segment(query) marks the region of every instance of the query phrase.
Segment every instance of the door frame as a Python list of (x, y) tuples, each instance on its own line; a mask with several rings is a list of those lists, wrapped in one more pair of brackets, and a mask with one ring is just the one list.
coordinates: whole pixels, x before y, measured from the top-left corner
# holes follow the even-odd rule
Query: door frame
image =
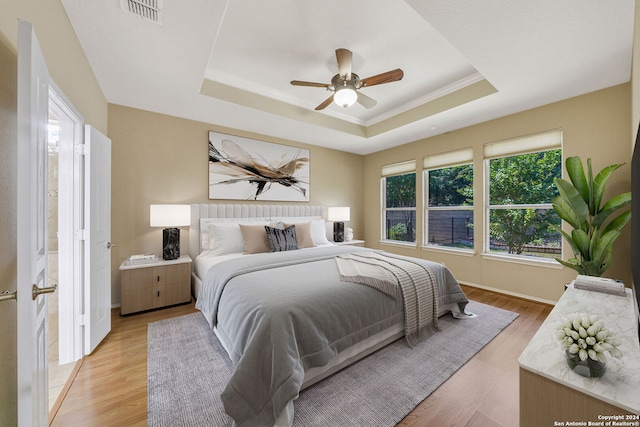
[(84, 158), (78, 151), (77, 146), (83, 143), (83, 129), (84, 119), (56, 84), (50, 79), (49, 90), (49, 108), (58, 118), (60, 122), (59, 154), (58, 201), (58, 264), (59, 284), (58, 288), (59, 314), (59, 364), (75, 362), (84, 356), (83, 349), (82, 319), (83, 307), (83, 266), (84, 242), (79, 234), (83, 227), (83, 195), (84, 189), (83, 180)]

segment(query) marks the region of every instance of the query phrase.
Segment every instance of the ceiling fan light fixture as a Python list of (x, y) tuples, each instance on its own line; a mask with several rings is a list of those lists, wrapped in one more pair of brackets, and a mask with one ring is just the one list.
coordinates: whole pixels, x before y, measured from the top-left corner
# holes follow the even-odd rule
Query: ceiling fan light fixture
[(346, 108), (354, 104), (357, 100), (358, 96), (355, 89), (347, 86), (348, 87), (342, 87), (337, 89), (335, 94), (333, 98), (335, 103), (340, 106)]
[(339, 73), (333, 76), (330, 84), (327, 84), (296, 80), (292, 80), (291, 84), (295, 86), (322, 87), (334, 93), (314, 108), (317, 111), (323, 110), (333, 102), (342, 107), (346, 108), (357, 102), (363, 107), (368, 109), (373, 108), (376, 104), (375, 100), (360, 92), (356, 92), (359, 88), (394, 82), (402, 79), (404, 74), (400, 68), (369, 77), (361, 80), (359, 76), (352, 71), (352, 53), (347, 49), (341, 48), (336, 50), (336, 57), (338, 65)]

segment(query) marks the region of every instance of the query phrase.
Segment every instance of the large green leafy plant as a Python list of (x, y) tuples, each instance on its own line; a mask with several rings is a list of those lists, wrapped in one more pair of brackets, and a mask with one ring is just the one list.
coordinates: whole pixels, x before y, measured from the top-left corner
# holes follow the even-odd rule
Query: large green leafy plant
[(626, 210), (614, 217), (610, 216), (631, 203), (631, 191), (614, 196), (603, 204), (602, 199), (606, 184), (609, 178), (622, 164), (616, 164), (605, 167), (594, 178), (592, 172), (591, 159), (587, 159), (587, 173), (586, 177), (581, 159), (577, 157), (566, 158), (566, 169), (571, 182), (558, 178), (553, 179), (560, 194), (553, 202), (553, 208), (563, 220), (570, 224), (573, 228), (571, 235), (558, 228), (573, 250), (574, 257), (567, 261), (556, 259), (559, 263), (576, 270), (579, 274), (593, 276), (601, 276), (609, 267), (612, 257), (612, 249), (614, 243), (621, 233), (621, 229), (628, 223), (631, 217), (631, 210)]

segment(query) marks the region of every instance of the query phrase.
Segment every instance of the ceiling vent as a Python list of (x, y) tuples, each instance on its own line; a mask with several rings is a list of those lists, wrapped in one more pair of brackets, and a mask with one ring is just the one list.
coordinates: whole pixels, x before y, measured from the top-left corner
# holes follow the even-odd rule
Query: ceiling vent
[(120, 0), (121, 8), (126, 11), (131, 13), (143, 19), (157, 24), (162, 26), (162, 12), (163, 0)]

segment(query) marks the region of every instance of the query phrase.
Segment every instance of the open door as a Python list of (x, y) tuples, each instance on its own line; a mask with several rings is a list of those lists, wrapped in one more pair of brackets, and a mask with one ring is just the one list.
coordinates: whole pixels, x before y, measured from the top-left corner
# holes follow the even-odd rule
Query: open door
[(47, 219), (48, 215), (47, 204), (48, 179), (47, 174), (47, 139), (49, 78), (47, 66), (31, 24), (19, 19), (18, 26), (18, 157), (17, 218), (17, 335), (18, 426), (46, 426), (48, 413), (47, 338), (47, 311), (46, 296), (39, 294), (54, 291), (55, 287), (47, 288)]
[[(18, 20), (18, 95), (17, 258), (17, 337), (18, 427), (48, 426), (48, 332), (46, 294), (56, 290), (55, 286), (47, 287), (47, 228), (48, 150), (47, 146), (50, 80), (47, 67), (31, 23)], [(85, 325), (84, 354), (90, 354), (111, 329), (110, 231), (111, 225), (111, 141), (88, 125), (85, 130), (85, 161), (84, 206), (85, 244), (83, 300)]]
[(111, 236), (111, 140), (89, 125), (85, 125), (85, 229), (88, 231), (85, 244), (85, 310), (87, 322), (85, 326), (85, 355), (90, 354), (105, 337), (111, 329), (111, 263), (110, 248), (114, 245), (110, 242)]

